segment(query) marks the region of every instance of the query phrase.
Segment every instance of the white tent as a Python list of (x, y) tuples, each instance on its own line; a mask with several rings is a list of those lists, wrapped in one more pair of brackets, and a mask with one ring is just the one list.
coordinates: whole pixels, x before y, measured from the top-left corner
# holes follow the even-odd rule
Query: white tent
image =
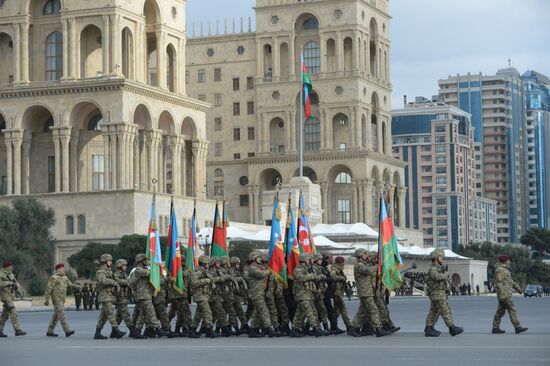
[[(432, 247), (428, 248), (421, 248), (417, 246), (407, 247), (402, 246), (398, 244), (399, 251), (402, 255), (421, 256), (429, 256), (432, 251), (436, 249)], [(378, 252), (378, 245), (360, 244), (353, 244), (354, 249), (363, 248), (369, 251), (374, 252)], [(470, 259), (459, 255), (455, 253), (449, 249), (444, 250), (446, 258), (459, 259)]]
[(374, 238), (378, 238), (378, 233), (366, 224), (362, 223), (357, 223), (353, 224), (319, 224), (311, 228), (314, 235), (342, 236), (344, 235), (355, 236), (366, 236)]

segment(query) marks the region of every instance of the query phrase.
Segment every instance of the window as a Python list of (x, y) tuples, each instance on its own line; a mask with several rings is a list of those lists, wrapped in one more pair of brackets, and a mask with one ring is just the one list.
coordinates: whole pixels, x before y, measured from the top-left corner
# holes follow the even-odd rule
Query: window
[(423, 171), (421, 172), (428, 173), (432, 172), (432, 167), (430, 166), (422, 166), (421, 170)]
[(240, 89), (240, 79), (238, 78), (233, 78), (233, 91), (239, 91)]
[(89, 121), (87, 126), (89, 131), (93, 131), (100, 132), (101, 130), (101, 124), (103, 121), (102, 115), (99, 112), (98, 114), (92, 117)]
[(254, 77), (247, 77), (247, 90), (253, 90), (254, 88)]
[(233, 104), (233, 115), (235, 116), (239, 116), (240, 114), (240, 103), (238, 102), (234, 103)]
[(239, 153), (235, 153), (234, 156), (234, 160), (240, 160), (241, 158), (241, 154)]
[(234, 128), (233, 131), (233, 140), (236, 141), (240, 141), (240, 128)]
[(345, 151), (346, 149), (346, 144), (344, 143), (340, 143), (339, 146), (339, 150), (341, 151)]
[(431, 150), (431, 145), (423, 145), (421, 151), (426, 152), (430, 152)]
[(436, 167), (436, 174), (446, 174), (446, 167)]
[(255, 157), (255, 153), (253, 152), (249, 152), (248, 155), (249, 158)]
[(335, 183), (340, 184), (351, 184), (351, 175), (345, 172), (342, 172), (338, 174), (335, 180)]
[(317, 19), (313, 18), (309, 18), (305, 20), (302, 26), (302, 29), (305, 30), (314, 30), (319, 28), (319, 23)]
[(247, 195), (240, 195), (239, 198), (240, 207), (249, 207), (249, 196)]
[(436, 180), (436, 184), (439, 185), (446, 185), (447, 183), (447, 178), (445, 177), (437, 177)]
[(305, 151), (318, 151), (320, 148), (320, 122), (315, 118), (313, 117), (308, 119), (308, 120), (304, 122), (304, 131)]
[(67, 216), (66, 217), (66, 234), (69, 235), (73, 235), (74, 233), (74, 217), (71, 215)]
[(445, 153), (446, 151), (446, 146), (444, 145), (437, 145), (435, 148), (435, 152), (438, 153)]
[(314, 41), (310, 41), (305, 44), (303, 50), (304, 58), (304, 62), (307, 66), (309, 74), (318, 74), (320, 71), (320, 51), (319, 44)]
[(77, 217), (78, 223), (78, 234), (85, 234), (86, 232), (86, 219), (85, 215), (78, 215), (78, 219)]
[(214, 195), (216, 196), (223, 197), (224, 193), (224, 181), (222, 180), (220, 181), (214, 181)]
[(351, 223), (351, 200), (344, 199), (342, 200), (338, 200), (337, 203), (338, 217), (339, 223), (342, 223), (347, 224)]
[(215, 107), (221, 107), (222, 105), (222, 95), (220, 94), (215, 94), (214, 101)]
[(205, 71), (204, 69), (200, 69), (199, 71), (198, 69), (198, 83), (205, 83), (206, 81), (206, 76)]
[(446, 130), (446, 126), (442, 125), (437, 125), (439, 126), (435, 126), (435, 132), (445, 132)]
[(55, 156), (48, 156), (48, 192), (55, 192)]
[(221, 131), (222, 129), (222, 118), (218, 117), (214, 119), (214, 127), (215, 131)]
[(222, 155), (222, 143), (216, 143), (215, 145), (215, 149), (214, 154), (216, 157), (221, 157)]
[(214, 81), (217, 82), (221, 81), (222, 79), (222, 75), (221, 68), (215, 68), (214, 71)]
[(63, 73), (63, 37), (61, 32), (52, 32), (46, 39), (46, 80), (49, 81), (58, 80), (62, 77)]
[(237, 52), (240, 56), (241, 55), (245, 52), (245, 48), (242, 46), (238, 46), (237, 48)]
[(249, 181), (248, 177), (246, 176), (241, 176), (239, 179), (239, 184), (244, 187), (248, 185)]
[(447, 226), (447, 224), (448, 224), (446, 219), (437, 219), (436, 223), (438, 227), (439, 226)]
[(199, 100), (205, 102), (206, 102), (206, 95), (204, 94), (199, 94), (198, 97)]
[(255, 138), (255, 128), (253, 127), (248, 127), (248, 140), (254, 140)]
[(254, 113), (254, 103), (253, 101), (249, 101), (248, 103), (247, 101), (247, 114), (249, 115), (253, 115)]
[[(60, 13), (61, 7), (60, 0), (49, 0), (45, 5), (43, 9), (43, 15), (61, 14)], [(3, 1), (0, 2), (3, 3)]]
[(447, 199), (445, 198), (437, 198), (436, 200), (436, 204), (439, 205), (446, 205), (447, 203)]
[(104, 155), (92, 155), (92, 190), (96, 191), (104, 189)]
[(441, 216), (446, 216), (447, 214), (447, 208), (439, 208), (437, 209), (436, 210), (436, 215)]
[(435, 136), (435, 142), (438, 143), (444, 143), (445, 141), (445, 136), (439, 135), (441, 136)]
[(435, 158), (435, 163), (438, 164), (445, 164), (446, 162), (446, 157), (444, 156), (439, 156)]
[(425, 176), (423, 177), (422, 178), (422, 183), (431, 183), (432, 181), (432, 177), (430, 176)]

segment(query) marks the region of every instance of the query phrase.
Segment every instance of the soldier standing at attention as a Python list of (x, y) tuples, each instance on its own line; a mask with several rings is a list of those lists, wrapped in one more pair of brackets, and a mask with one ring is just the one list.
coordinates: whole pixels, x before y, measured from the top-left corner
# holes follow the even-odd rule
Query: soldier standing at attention
[(45, 300), (44, 305), (49, 306), (50, 298), (54, 307), (54, 312), (51, 321), (50, 321), (46, 335), (50, 337), (56, 337), (58, 336), (54, 331), (58, 321), (60, 322), (67, 338), (76, 332), (74, 330), (70, 330), (65, 318), (64, 311), (65, 299), (68, 286), (76, 290), (80, 290), (79, 286), (72, 283), (64, 273), (64, 264), (60, 263), (55, 266), (56, 273), (51, 276), (48, 282), (45, 292)]
[(83, 308), (85, 311), (88, 310), (89, 303), (90, 297), (90, 290), (87, 283), (84, 283), (84, 285), (82, 289)]
[(198, 258), (199, 265), (192, 274), (191, 280), (191, 284), (193, 299), (197, 305), (196, 311), (191, 326), (190, 338), (200, 338), (200, 333), (197, 332), (197, 328), (202, 317), (202, 324), (205, 328), (206, 337), (213, 338), (215, 337), (213, 333), (212, 314), (209, 303), (209, 299), (213, 284), (207, 271), (209, 262), (209, 257), (202, 255)]
[(124, 259), (118, 259), (115, 264), (116, 266), (116, 270), (114, 274), (114, 278), (117, 283), (117, 287), (118, 289), (116, 299), (116, 321), (119, 326), (123, 320), (130, 331), (130, 336), (133, 336), (135, 328), (134, 329), (132, 320), (128, 310), (128, 304), (131, 291), (130, 289), (128, 277), (126, 273), (127, 271), (127, 261)]
[(81, 304), (82, 302), (82, 297), (81, 288), (80, 286), (74, 290), (74, 295), (75, 301), (76, 311), (80, 311)]
[(347, 279), (344, 273), (344, 265), (345, 261), (344, 257), (339, 256), (335, 258), (335, 263), (331, 266), (330, 273), (332, 279), (334, 284), (334, 302), (335, 324), (335, 329), (333, 329), (337, 334), (341, 333), (337, 325), (340, 315), (346, 327), (346, 330), (350, 331), (352, 327), (351, 322), (349, 318), (347, 308), (345, 303), (343, 299), (344, 294), (347, 288)]
[(426, 337), (437, 337), (441, 334), (434, 327), (440, 315), (449, 329), (451, 336), (455, 336), (463, 332), (463, 328), (455, 326), (453, 320), (451, 311), (447, 297), (450, 292), (451, 284), (449, 274), (447, 271), (447, 267), (444, 263), (445, 259), (445, 255), (443, 250), (437, 249), (430, 254), (432, 262), (431, 267), (427, 274), (426, 282), (427, 290), (431, 303), (430, 309), (426, 321), (426, 326), (424, 331)]
[(109, 254), (103, 254), (100, 258), (100, 265), (96, 273), (96, 278), (97, 282), (96, 286), (97, 294), (97, 300), (101, 305), (101, 312), (96, 327), (94, 339), (104, 339), (108, 338), (101, 334), (101, 331), (107, 321), (111, 324), (112, 330), (109, 338), (122, 338), (126, 333), (119, 330), (114, 311), (113, 310), (113, 302), (115, 302), (115, 298), (114, 293), (116, 289), (117, 283), (111, 270), (113, 257)]
[(4, 325), (8, 318), (10, 319), (15, 332), (15, 336), (23, 336), (28, 334), (22, 330), (17, 315), (14, 303), (16, 294), (20, 294), (20, 286), (13, 273), (13, 264), (10, 260), (3, 263), (3, 268), (0, 272), (0, 300), (2, 301), (3, 305), (2, 313), (0, 319), (0, 337), (7, 337), (7, 335), (3, 333)]
[(229, 272), (232, 277), (237, 284), (233, 299), (233, 307), (236, 315), (240, 322), (240, 326), (239, 333), (248, 333), (248, 329), (249, 329), (246, 316), (241, 304), (247, 296), (247, 287), (246, 282), (242, 276), (240, 270), (240, 259), (237, 257), (231, 257), (230, 262), (231, 267)]
[(500, 329), (500, 323), (507, 310), (516, 334), (517, 334), (527, 331), (529, 328), (522, 327), (520, 321), (518, 320), (516, 308), (512, 300), (512, 295), (514, 290), (521, 294), (522, 291), (518, 284), (513, 281), (509, 268), (510, 264), (510, 258), (506, 255), (499, 256), (495, 272), (495, 284), (497, 293), (498, 305), (497, 310), (494, 316), (492, 334), (502, 334), (506, 332)]

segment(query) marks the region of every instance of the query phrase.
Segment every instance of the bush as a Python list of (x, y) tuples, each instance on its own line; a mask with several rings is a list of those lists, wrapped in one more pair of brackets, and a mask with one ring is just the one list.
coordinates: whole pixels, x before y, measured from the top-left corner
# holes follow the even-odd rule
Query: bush
[(29, 291), (31, 296), (40, 296), (44, 295), (48, 280), (48, 277), (43, 275), (37, 275), (33, 277), (28, 281), (28, 285)]

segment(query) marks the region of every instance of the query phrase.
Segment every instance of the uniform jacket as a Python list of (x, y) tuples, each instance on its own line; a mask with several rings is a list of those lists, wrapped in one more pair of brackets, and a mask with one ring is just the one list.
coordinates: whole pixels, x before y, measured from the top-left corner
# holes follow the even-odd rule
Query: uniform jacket
[(16, 279), (14, 274), (4, 269), (0, 270), (0, 300), (4, 302), (12, 302), (15, 300), (16, 292), (20, 290), (20, 286)]
[(295, 268), (294, 272), (293, 293), (296, 301), (313, 300), (314, 294), (316, 291), (316, 287), (315, 282), (317, 275), (309, 270), (311, 269), (307, 264), (301, 263)]
[(440, 265), (433, 263), (430, 269), (427, 274), (426, 283), (428, 294), (431, 300), (438, 301), (447, 299), (447, 293), (450, 289), (450, 278), (448, 273), (443, 272)]
[(240, 271), (233, 267), (229, 270), (229, 273), (236, 282), (238, 286), (235, 292), (235, 296), (242, 297), (240, 298), (245, 298), (247, 295), (247, 287), (246, 282), (242, 275), (241, 275)]
[(117, 303), (128, 303), (129, 296), (131, 291), (128, 277), (125, 272), (121, 271), (122, 270), (117, 270), (114, 274), (114, 278), (117, 283)]
[(345, 294), (347, 279), (344, 273), (343, 267), (336, 264), (331, 266), (330, 273), (332, 279), (334, 284), (334, 296), (343, 297)]
[(45, 299), (47, 303), (51, 299), (53, 303), (64, 303), (65, 301), (67, 289), (69, 287), (73, 288), (80, 289), (80, 286), (73, 284), (66, 275), (55, 273), (49, 279), (45, 292)]
[(96, 276), (97, 282), (96, 286), (98, 301), (101, 302), (115, 302), (116, 289), (117, 283), (114, 278), (114, 275), (111, 269), (104, 265), (100, 265), (96, 272)]
[[(326, 279), (324, 280), (320, 280), (316, 281), (317, 289), (317, 290), (316, 294), (321, 297), (321, 298), (325, 296), (325, 293), (328, 289), (328, 284)], [(313, 271), (318, 275), (323, 275), (326, 277), (329, 275), (322, 266), (318, 265), (316, 263), (312, 265)]]
[(376, 267), (373, 265), (360, 259), (354, 266), (354, 273), (356, 284), (358, 297), (374, 297), (374, 292), (376, 281)]
[(517, 291), (517, 292), (522, 291), (518, 284), (513, 281), (510, 270), (506, 264), (498, 263), (496, 267), (495, 274), (495, 285), (498, 299), (503, 299), (512, 297), (512, 294)]
[(197, 302), (204, 301), (208, 301), (211, 293), (213, 284), (212, 284), (207, 271), (203, 266), (198, 266), (192, 274), (191, 281), (191, 286), (193, 295), (193, 299)]
[(247, 272), (249, 280), (249, 295), (251, 299), (265, 299), (265, 291), (267, 286), (267, 282), (269, 273), (270, 273), (268, 269), (263, 266), (256, 263), (252, 263), (248, 268)]
[(131, 272), (129, 280), (133, 295), (135, 301), (146, 300), (151, 300), (154, 292), (154, 289), (149, 279), (150, 275), (150, 271), (148, 269), (141, 266), (137, 266)]

